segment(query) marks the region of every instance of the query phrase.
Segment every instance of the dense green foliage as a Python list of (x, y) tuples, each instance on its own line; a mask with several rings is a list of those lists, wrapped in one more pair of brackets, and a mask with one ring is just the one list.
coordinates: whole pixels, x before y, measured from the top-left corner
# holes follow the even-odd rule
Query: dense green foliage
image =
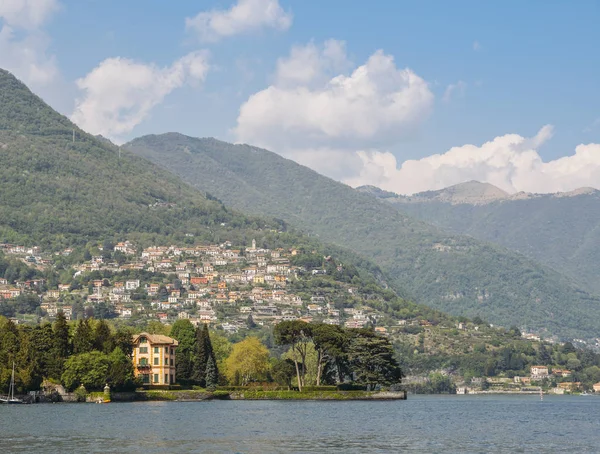
[(465, 234), (512, 249), (543, 263), (570, 277), (590, 291), (600, 292), (600, 281), (596, 278), (600, 273), (600, 193), (596, 191), (572, 196), (541, 195), (530, 198), (511, 200), (504, 200), (478, 205), (422, 201), (407, 203), (397, 203), (401, 198), (385, 198), (400, 210), (425, 221), (459, 234)]
[(341, 384), (348, 376), (354, 383), (368, 386), (400, 384), (402, 373), (395, 357), (393, 348), (388, 339), (375, 335), (372, 331), (365, 329), (346, 329), (336, 326), (321, 324), (311, 324), (300, 321), (284, 321), (275, 326), (274, 331), (276, 344), (289, 346), (293, 354), (293, 360), (295, 367), (298, 387), (301, 392), (306, 383), (308, 353), (312, 347), (317, 353), (317, 373), (316, 386), (320, 386), (322, 382)]
[(107, 382), (114, 390), (129, 390), (134, 388), (133, 367), (129, 356), (132, 350), (131, 333), (123, 330), (112, 330), (104, 321), (84, 320), (70, 326), (60, 313), (54, 325), (46, 324), (34, 326), (18, 325), (0, 316), (0, 390), (4, 391), (8, 388), (13, 361), (16, 366), (16, 385), (18, 392), (33, 390), (39, 390), (44, 379), (62, 382), (68, 390), (72, 390), (83, 384), (88, 391), (102, 389)]
[(270, 152), (245, 145), (232, 145), (212, 139), (193, 139), (177, 133), (138, 138), (126, 146), (131, 152), (149, 159), (174, 172), (196, 187), (219, 198), (232, 207), (253, 213), (281, 218), (290, 224), (319, 235), (323, 240), (349, 248), (376, 262), (392, 278), (391, 282), (397, 290), (406, 289), (418, 302), (458, 315), (481, 316), (493, 322), (508, 326), (515, 324), (533, 329), (545, 329), (566, 338), (595, 336), (600, 328), (600, 300), (576, 289), (566, 277), (521, 255), (468, 237), (450, 234), (403, 214), (371, 195), (361, 193)]
[(211, 200), (162, 169), (125, 151), (119, 154), (114, 146), (82, 131), (64, 117), (55, 112), (24, 85), (6, 71), (0, 70), (0, 186), (0, 241), (38, 245), (48, 249), (85, 244), (88, 240), (134, 238), (147, 244), (178, 240), (182, 243), (192, 235), (197, 239), (214, 242), (225, 238), (242, 244), (256, 237), (259, 241), (270, 231), (285, 228), (281, 223), (246, 217), (228, 210), (219, 201)]

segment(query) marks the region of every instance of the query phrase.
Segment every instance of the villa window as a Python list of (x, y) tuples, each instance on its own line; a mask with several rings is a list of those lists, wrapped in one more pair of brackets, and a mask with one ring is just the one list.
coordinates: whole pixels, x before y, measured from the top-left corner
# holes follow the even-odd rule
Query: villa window
[(154, 383), (158, 383), (159, 381), (159, 374), (154, 374)]
[(165, 384), (169, 384), (169, 375), (167, 374), (165, 374)]
[(142, 383), (147, 384), (149, 384), (150, 380), (150, 375), (148, 374), (143, 374), (142, 377)]
[(147, 358), (141, 358), (139, 362), (140, 365), (146, 365), (148, 364), (147, 360), (148, 362)]
[(165, 347), (165, 354), (167, 354), (168, 356), (169, 352), (169, 347)]
[(148, 347), (139, 347), (139, 353), (142, 354), (147, 354), (148, 352)]
[(154, 359), (154, 365), (159, 365), (159, 359), (160, 358), (156, 357)]
[(168, 365), (169, 363), (169, 362), (168, 358), (165, 358), (164, 361), (164, 365)]
[(159, 354), (159, 347), (154, 347), (154, 352), (155, 354)]
[(139, 339), (139, 343), (142, 344), (143, 344), (147, 343), (147, 338), (145, 337), (140, 337)]

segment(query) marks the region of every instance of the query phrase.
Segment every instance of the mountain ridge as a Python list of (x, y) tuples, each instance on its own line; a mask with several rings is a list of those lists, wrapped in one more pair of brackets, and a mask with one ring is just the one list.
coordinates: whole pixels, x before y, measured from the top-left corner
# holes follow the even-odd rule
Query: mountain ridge
[(424, 191), (407, 196), (389, 191), (370, 185), (356, 187), (358, 191), (372, 194), (381, 199), (395, 199), (394, 202), (401, 203), (446, 202), (455, 205), (463, 204), (474, 205), (482, 205), (502, 201), (522, 200), (548, 197), (552, 198), (569, 197), (576, 197), (582, 195), (600, 195), (600, 190), (590, 187), (583, 187), (568, 191), (552, 193), (530, 193), (522, 191), (511, 194), (489, 183), (483, 183), (476, 180), (472, 180), (437, 190)]
[(385, 278), (379, 269), (368, 261), (339, 247), (327, 245), (293, 231), (283, 221), (270, 218), (247, 216), (226, 207), (214, 197), (202, 193), (163, 168), (114, 145), (102, 137), (96, 137), (80, 129), (67, 118), (55, 111), (8, 71), (0, 70), (0, 193), (0, 242), (40, 246), (45, 251), (56, 251), (106, 240), (114, 242), (130, 239), (141, 246), (199, 242), (216, 243), (227, 240), (240, 244), (249, 244), (254, 238), (259, 245), (306, 247), (325, 251), (351, 263), (380, 283), (385, 285)]
[[(542, 267), (524, 256), (468, 237), (451, 234), (401, 213), (386, 202), (377, 200), (373, 195), (362, 193), (269, 151), (247, 145), (234, 145), (212, 139), (201, 139), (171, 133), (163, 135), (151, 135), (135, 139), (124, 146), (128, 150), (163, 166), (199, 189), (209, 193), (234, 208), (255, 214), (273, 216), (331, 243), (344, 246), (374, 261), (391, 276), (396, 287), (407, 289), (410, 295), (420, 302), (455, 315), (481, 316), (495, 323), (525, 325), (532, 329), (547, 329), (552, 332), (593, 333), (590, 318), (582, 314), (599, 311), (600, 303), (596, 297), (583, 292), (554, 270)], [(565, 308), (563, 301), (569, 301), (571, 308)]]

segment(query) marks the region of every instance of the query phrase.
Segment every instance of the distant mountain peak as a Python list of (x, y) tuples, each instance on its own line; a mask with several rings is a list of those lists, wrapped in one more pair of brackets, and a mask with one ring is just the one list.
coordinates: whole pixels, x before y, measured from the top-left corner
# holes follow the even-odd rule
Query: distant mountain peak
[[(509, 198), (510, 194), (503, 190), (489, 183), (484, 183), (474, 180), (457, 184), (443, 189), (427, 191), (414, 194), (411, 196), (397, 196), (398, 201), (407, 203), (422, 202), (442, 202), (454, 204), (466, 204), (479, 205)], [(382, 198), (382, 196), (372, 191), (365, 191)]]

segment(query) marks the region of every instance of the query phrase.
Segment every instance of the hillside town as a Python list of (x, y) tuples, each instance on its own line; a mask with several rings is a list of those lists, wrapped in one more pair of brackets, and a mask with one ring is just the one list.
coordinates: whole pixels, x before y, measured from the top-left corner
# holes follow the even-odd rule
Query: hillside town
[[(98, 245), (98, 254), (72, 266), (73, 274), (71, 280), (51, 285), (42, 278), (11, 282), (0, 279), (0, 299), (12, 299), (24, 294), (37, 295), (40, 299), (38, 315), (52, 319), (61, 310), (69, 320), (84, 314), (133, 320), (154, 318), (165, 323), (180, 319), (188, 319), (195, 325), (203, 323), (234, 333), (247, 325), (249, 318), (258, 325), (268, 325), (287, 320), (318, 321), (355, 329), (376, 324), (384, 315), (369, 307), (351, 284), (342, 285), (333, 293), (329, 291), (295, 292), (292, 284), (314, 277), (326, 276), (328, 265), (335, 266), (336, 271), (343, 272), (343, 264), (333, 263), (330, 257), (317, 258), (318, 266), (310, 267), (293, 265), (294, 258), (301, 254), (299, 250), (267, 249), (257, 247), (255, 240), (247, 248), (235, 248), (230, 242), (214, 245), (185, 247), (175, 246), (152, 246), (138, 250), (136, 246), (128, 241), (116, 243), (108, 255), (102, 245)], [(53, 266), (53, 257), (43, 253), (38, 247), (27, 248), (22, 246), (1, 244), (0, 249), (7, 255), (17, 257), (30, 266), (40, 269)], [(352, 307), (342, 307), (333, 300), (352, 301)], [(69, 256), (74, 250), (66, 249), (54, 255)], [(377, 331), (386, 332), (386, 327), (378, 326)]]
[[(81, 249), (67, 248), (59, 252), (46, 253), (40, 248), (0, 243), (0, 252), (35, 272), (30, 280), (10, 279), (12, 272), (8, 269), (0, 280), (0, 304), (27, 301), (31, 311), (16, 311), (10, 318), (16, 323), (36, 323), (54, 320), (61, 311), (69, 321), (91, 317), (111, 319), (118, 323), (142, 328), (152, 321), (171, 326), (177, 320), (186, 319), (196, 326), (206, 325), (230, 337), (253, 328), (269, 328), (283, 321), (299, 320), (353, 328), (370, 328), (398, 345), (408, 345), (405, 354), (419, 364), (419, 357), (442, 357), (468, 351), (476, 353), (493, 347), (499, 332), (508, 340), (513, 335), (510, 330), (501, 331), (481, 321), (441, 319), (406, 310), (405, 317), (393, 316), (384, 310), (386, 296), (361, 283), (356, 270), (331, 257), (309, 250), (290, 248), (270, 249), (258, 246), (253, 239), (248, 246), (239, 246), (227, 241), (220, 244), (153, 246), (141, 247), (129, 241), (97, 244)], [(468, 377), (447, 369), (439, 372), (452, 381), (452, 389), (461, 394), (488, 392), (538, 392), (542, 386), (549, 392), (558, 394), (582, 391), (581, 383), (571, 379), (572, 371), (549, 361), (548, 363), (529, 367), (518, 366), (526, 375), (505, 374), (500, 370), (479, 376)], [(409, 389), (431, 383), (431, 375), (406, 376), (404, 382)], [(540, 335), (519, 330), (515, 338), (541, 345)], [(548, 344), (557, 343), (551, 338), (545, 338)]]

